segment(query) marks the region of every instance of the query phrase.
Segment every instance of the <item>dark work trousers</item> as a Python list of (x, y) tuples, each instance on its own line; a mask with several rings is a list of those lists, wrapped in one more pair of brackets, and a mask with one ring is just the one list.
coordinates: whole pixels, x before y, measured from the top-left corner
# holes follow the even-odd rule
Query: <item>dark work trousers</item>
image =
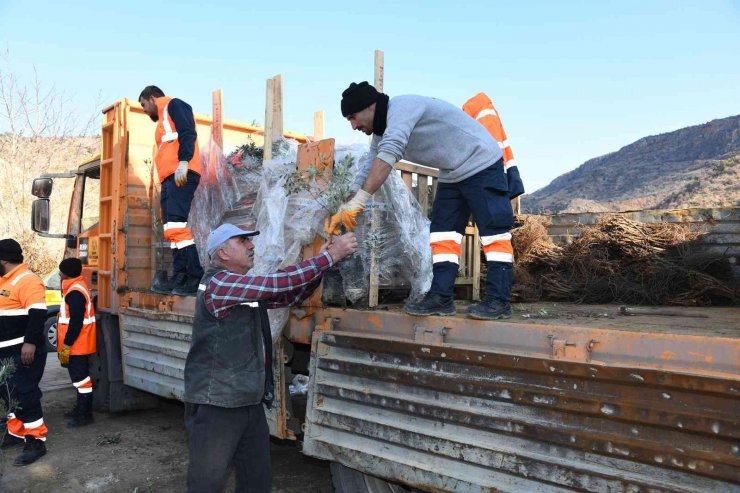
[[(161, 185), (160, 200), (163, 224), (172, 223), (187, 223), (192, 201), (200, 180), (199, 174), (189, 170), (187, 174), (187, 181), (182, 187), (177, 187), (174, 178), (174, 174), (166, 178)], [(202, 278), (203, 272), (195, 245), (192, 244), (181, 248), (173, 247), (173, 268), (174, 274), (183, 273), (198, 279)], [(192, 232), (189, 236), (192, 240)]]
[(44, 417), (41, 404), (42, 393), (39, 387), (44, 371), (47, 357), (46, 349), (41, 345), (41, 349), (37, 349), (33, 362), (27, 366), (22, 364), (19, 351), (11, 356), (3, 354), (0, 360), (10, 356), (15, 365), (15, 370), (4, 386), (0, 387), (0, 394), (3, 401), (8, 406), (6, 385), (10, 392), (10, 401), (16, 401), (17, 405), (13, 413), (22, 423), (32, 423)]
[(235, 408), (228, 408), (199, 404), (185, 403), (185, 424), (188, 436), (189, 458), (187, 480), (187, 492), (192, 493), (214, 493), (223, 491), (230, 465), (235, 466), (236, 492), (265, 493), (271, 491), (270, 439), (264, 407), (260, 404)]
[[(487, 236), (506, 233), (512, 228), (514, 220), (509, 195), (507, 178), (503, 168), (503, 160), (499, 160), (493, 165), (458, 183), (439, 183), (433, 205), (430, 232), (456, 232), (464, 236), (471, 213), (481, 236)], [(511, 298), (512, 274), (512, 264), (507, 262), (488, 261), (487, 266), (487, 281), (486, 298), (493, 298), (508, 302)], [(454, 281), (460, 266), (453, 262), (438, 262), (433, 265), (433, 278), (430, 292), (445, 296), (454, 296)]]
[[(89, 365), (89, 355), (74, 355), (69, 358), (68, 368), (67, 367), (72, 384), (78, 383), (83, 381), (90, 376)], [(77, 400), (77, 407), (81, 414), (88, 414), (92, 413), (92, 387), (86, 384), (82, 387), (75, 387)]]

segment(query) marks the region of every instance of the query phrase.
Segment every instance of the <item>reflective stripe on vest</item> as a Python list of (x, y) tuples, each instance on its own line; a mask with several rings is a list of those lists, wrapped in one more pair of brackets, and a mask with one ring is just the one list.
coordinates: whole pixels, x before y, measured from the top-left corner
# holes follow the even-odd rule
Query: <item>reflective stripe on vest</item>
[[(96, 320), (92, 298), (86, 286), (83, 283), (75, 282), (64, 291), (65, 298), (71, 291), (78, 291), (85, 297), (85, 311), (80, 332), (77, 338), (71, 347), (70, 355), (83, 355), (95, 353), (96, 346)], [(66, 299), (60, 304), (60, 310), (57, 321), (58, 342), (57, 345), (58, 351), (61, 351), (70, 321)]]
[(169, 102), (164, 106), (163, 113), (163, 125), (165, 132), (161, 139), (162, 142), (170, 142), (178, 139), (178, 133), (172, 129), (169, 118), (168, 109)]
[(484, 93), (480, 93), (467, 101), (463, 106), (463, 111), (481, 123), (489, 132), (498, 143), (503, 152), (505, 169), (515, 166), (515, 162), (513, 152), (510, 146), (504, 129), (497, 111), (489, 97)]

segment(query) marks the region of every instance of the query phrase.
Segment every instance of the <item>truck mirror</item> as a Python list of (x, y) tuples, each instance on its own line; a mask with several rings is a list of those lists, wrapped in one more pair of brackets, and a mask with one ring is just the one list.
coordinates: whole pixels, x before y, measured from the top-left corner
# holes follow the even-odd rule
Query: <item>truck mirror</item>
[[(32, 204), (32, 230), (39, 233), (48, 233), (49, 229), (50, 207), (48, 198), (38, 198)], [(34, 186), (35, 188), (35, 183), (38, 179), (34, 181)], [(51, 189), (51, 186), (49, 186), (49, 193)]]
[[(39, 178), (35, 178), (32, 183), (32, 193), (33, 195), (42, 199), (48, 199), (52, 192), (53, 182), (53, 178), (44, 177)], [(48, 210), (48, 203), (47, 205), (47, 212)]]

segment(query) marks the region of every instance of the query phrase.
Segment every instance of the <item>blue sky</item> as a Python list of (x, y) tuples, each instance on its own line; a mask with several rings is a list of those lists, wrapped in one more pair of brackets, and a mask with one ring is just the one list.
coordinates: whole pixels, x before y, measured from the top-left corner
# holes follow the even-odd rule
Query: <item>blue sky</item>
[(351, 130), (339, 113), (340, 93), (351, 81), (372, 80), (374, 49), (385, 52), (385, 90), (389, 95), (418, 94), (440, 98), (459, 105), (479, 91), (488, 92), (499, 110), (527, 188), (531, 192), (592, 157), (615, 151), (639, 138), (740, 113), (740, 1), (499, 2), (477, 1), (274, 2), (138, 2), (69, 2), (0, 0), (0, 47), (9, 50), (11, 71), (24, 78), (32, 75), (34, 65), (42, 82), (65, 92), (81, 114), (90, 114), (99, 95), (105, 105), (123, 97), (135, 99), (145, 84), (158, 84), (166, 93), (186, 100), (199, 112), (210, 113), (212, 89), (223, 88), (225, 118), (263, 123), (265, 80), (278, 73), (284, 76), (285, 129), (311, 134), (315, 109), (326, 111), (325, 134), (343, 143), (366, 142), (366, 137)]

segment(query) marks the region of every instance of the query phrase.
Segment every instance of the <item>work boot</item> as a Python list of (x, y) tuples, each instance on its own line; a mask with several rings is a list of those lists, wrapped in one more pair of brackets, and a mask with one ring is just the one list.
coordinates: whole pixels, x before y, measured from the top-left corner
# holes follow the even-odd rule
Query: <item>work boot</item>
[(16, 466), (23, 466), (31, 464), (47, 453), (44, 440), (37, 439), (30, 435), (26, 435), (24, 448), (22, 453), (15, 459), (14, 464)]
[(456, 308), (454, 304), (452, 296), (446, 296), (429, 292), (424, 297), (420, 302), (408, 302), (405, 306), (405, 312), (411, 315), (420, 316), (435, 315), (448, 316), (452, 316), (456, 314)]
[(168, 279), (167, 271), (163, 271), (159, 270), (161, 271), (156, 271), (150, 287), (151, 291), (162, 294), (171, 294), (173, 287), (173, 279)]
[(72, 428), (81, 427), (94, 423), (94, 418), (91, 412), (90, 414), (78, 414), (74, 416), (67, 422), (67, 427)]
[(505, 318), (509, 318), (511, 315), (511, 307), (509, 303), (505, 303), (494, 299), (490, 299), (471, 305), (468, 310), (469, 316), (475, 319), (484, 320), (495, 320)]
[(175, 284), (171, 294), (177, 295), (186, 296), (192, 296), (196, 295), (200, 281), (200, 279), (188, 276), (181, 274), (186, 277), (182, 282)]
[(75, 404), (75, 406), (69, 410), (65, 412), (64, 412), (63, 416), (67, 418), (71, 418), (75, 416), (79, 413), (79, 409), (78, 404)]
[(13, 435), (6, 431), (5, 430), (0, 447), (2, 449), (3, 449), (19, 445), (24, 443), (24, 439)]
[(85, 426), (94, 422), (93, 414), (92, 411), (93, 397), (92, 393), (88, 393), (84, 394), (78, 393), (77, 400), (77, 413), (71, 417), (67, 424), (67, 426), (72, 428)]

